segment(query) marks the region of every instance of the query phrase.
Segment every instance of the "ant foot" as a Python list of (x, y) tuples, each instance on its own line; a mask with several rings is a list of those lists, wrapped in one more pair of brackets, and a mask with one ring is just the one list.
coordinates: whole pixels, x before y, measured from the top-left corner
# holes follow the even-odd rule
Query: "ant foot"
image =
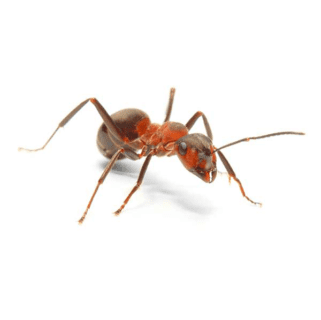
[(114, 213), (117, 217), (121, 212), (124, 207), (124, 205), (123, 205), (115, 212)]
[(82, 216), (78, 221), (78, 223), (80, 226), (83, 222), (87, 214), (89, 208), (88, 207)]

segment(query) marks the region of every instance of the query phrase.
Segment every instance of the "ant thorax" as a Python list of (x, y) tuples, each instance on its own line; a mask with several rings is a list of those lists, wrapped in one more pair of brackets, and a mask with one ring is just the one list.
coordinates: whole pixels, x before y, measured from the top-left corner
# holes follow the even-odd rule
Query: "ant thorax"
[(182, 124), (177, 122), (173, 122), (167, 121), (163, 125), (155, 124), (151, 124), (147, 129), (145, 134), (140, 139), (148, 146), (150, 150), (154, 150), (154, 154), (160, 157), (165, 156), (169, 156), (173, 155), (174, 149), (174, 143), (179, 139), (184, 136), (188, 134), (188, 129)]

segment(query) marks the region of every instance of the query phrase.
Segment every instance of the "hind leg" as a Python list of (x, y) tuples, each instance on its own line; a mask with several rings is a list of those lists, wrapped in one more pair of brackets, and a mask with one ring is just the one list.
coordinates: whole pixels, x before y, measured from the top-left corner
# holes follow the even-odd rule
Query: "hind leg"
[(150, 153), (146, 158), (144, 163), (142, 167), (137, 181), (136, 184), (132, 190), (124, 201), (124, 202), (121, 206), (115, 213), (117, 215), (119, 215), (126, 205), (132, 196), (139, 188), (142, 183), (144, 176), (146, 172), (152, 156), (154, 155), (154, 153)]
[(103, 107), (98, 101), (98, 100), (94, 98), (89, 98), (91, 99), (87, 99), (81, 103), (74, 109), (61, 121), (56, 129), (47, 141), (41, 148), (35, 149), (30, 149), (20, 148), (17, 150), (22, 151), (20, 150), (29, 151), (36, 151), (43, 150), (54, 136), (59, 129), (60, 128), (64, 127), (89, 101), (93, 103), (103, 120), (106, 125), (116, 138), (117, 138), (121, 141), (125, 141), (127, 139), (124, 135), (116, 125), (112, 119)]
[(79, 224), (82, 224), (94, 199), (95, 196), (100, 186), (104, 181), (110, 171), (120, 155), (124, 152), (124, 149), (119, 149), (114, 155), (111, 160), (106, 167), (103, 172), (99, 180), (98, 181), (97, 185), (91, 198), (84, 213), (80, 219), (78, 220)]

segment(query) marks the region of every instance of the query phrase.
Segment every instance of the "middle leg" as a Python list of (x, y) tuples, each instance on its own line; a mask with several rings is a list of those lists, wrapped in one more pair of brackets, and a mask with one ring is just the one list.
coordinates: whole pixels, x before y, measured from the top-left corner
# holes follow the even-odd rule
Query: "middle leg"
[(166, 112), (166, 116), (164, 122), (166, 122), (170, 120), (170, 119), (172, 108), (173, 103), (174, 99), (175, 92), (175, 88), (171, 88), (170, 91), (170, 95), (168, 104)]
[(142, 183), (143, 179), (148, 167), (150, 161), (152, 156), (155, 154), (151, 153), (150, 153), (145, 160), (145, 161), (142, 167), (136, 184), (125, 200), (123, 204), (115, 213), (117, 215), (119, 215), (130, 199), (132, 195), (136, 192)]
[(110, 171), (117, 160), (120, 154), (124, 152), (124, 149), (119, 149), (113, 156), (108, 164), (104, 170), (99, 180), (98, 181), (97, 185), (91, 198), (84, 213), (77, 223), (82, 224), (92, 203), (95, 196), (100, 186), (104, 181), (106, 177)]

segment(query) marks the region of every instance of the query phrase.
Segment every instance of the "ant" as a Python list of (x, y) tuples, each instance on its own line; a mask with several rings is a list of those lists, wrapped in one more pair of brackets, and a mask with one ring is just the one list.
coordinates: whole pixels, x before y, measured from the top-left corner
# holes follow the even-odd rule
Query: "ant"
[[(89, 98), (82, 102), (63, 119), (43, 147), (33, 150), (21, 148), (18, 150), (33, 151), (38, 151), (44, 149), (59, 129), (63, 127), (90, 101), (96, 108), (103, 120), (103, 124), (99, 128), (97, 136), (97, 145), (100, 152), (106, 157), (110, 159), (100, 178), (84, 213), (78, 222), (82, 224), (98, 190), (117, 160), (128, 158), (132, 160), (137, 160), (146, 157), (142, 167), (136, 184), (115, 214), (119, 215), (132, 196), (141, 185), (151, 159), (154, 155), (160, 157), (177, 155), (179, 159), (186, 169), (207, 183), (211, 183), (215, 180), (217, 173), (216, 162), (217, 160), (216, 155), (217, 153), (227, 171), (230, 180), (232, 178), (238, 183), (241, 193), (247, 200), (256, 205), (262, 205), (260, 203), (252, 201), (246, 194), (240, 180), (237, 177), (231, 166), (221, 151), (223, 149), (239, 143), (273, 136), (289, 134), (296, 135), (304, 135), (304, 133), (291, 131), (274, 133), (260, 136), (244, 138), (217, 148), (212, 143), (213, 137), (211, 129), (205, 114), (200, 111), (196, 112), (185, 125), (177, 122), (170, 121), (170, 119), (175, 92), (175, 88), (170, 88), (170, 95), (165, 118), (162, 125), (151, 122), (149, 117), (144, 111), (132, 108), (120, 110), (110, 116), (96, 98)], [(190, 134), (189, 132), (195, 123), (201, 116), (208, 136), (199, 133)], [(140, 149), (140, 153), (136, 152)]]

